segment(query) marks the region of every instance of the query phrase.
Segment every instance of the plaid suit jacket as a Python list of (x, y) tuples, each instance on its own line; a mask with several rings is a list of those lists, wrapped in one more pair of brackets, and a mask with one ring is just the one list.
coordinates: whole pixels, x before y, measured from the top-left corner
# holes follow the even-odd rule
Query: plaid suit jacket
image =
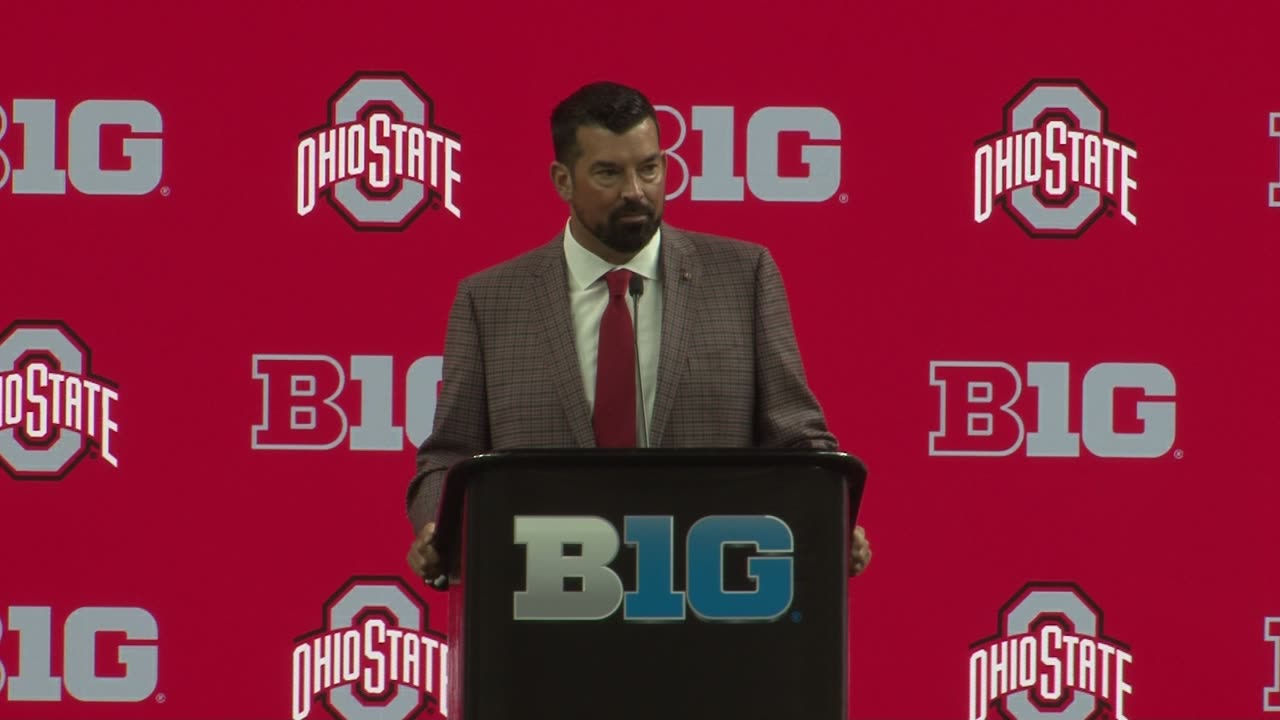
[[(670, 448), (729, 447), (838, 448), (819, 404), (806, 382), (781, 275), (768, 250), (758, 244), (681, 230), (664, 224), (660, 261), (664, 298), (657, 386), (650, 432), (651, 446)], [(562, 232), (549, 243), (461, 281), (450, 313), (444, 351), (442, 383), (431, 433), (417, 451), (417, 471), (409, 484), (407, 512), (416, 532), (435, 517), (446, 471), (455, 463), (483, 452), (502, 449), (594, 447), (594, 434), (576, 353)]]

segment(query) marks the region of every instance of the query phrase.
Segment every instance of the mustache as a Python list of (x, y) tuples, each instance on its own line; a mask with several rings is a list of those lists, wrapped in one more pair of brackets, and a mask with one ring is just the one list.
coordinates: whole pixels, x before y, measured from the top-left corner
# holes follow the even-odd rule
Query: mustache
[(628, 202), (611, 213), (611, 218), (615, 220), (626, 215), (639, 215), (641, 214), (652, 217), (655, 211), (652, 207), (644, 203), (634, 202)]

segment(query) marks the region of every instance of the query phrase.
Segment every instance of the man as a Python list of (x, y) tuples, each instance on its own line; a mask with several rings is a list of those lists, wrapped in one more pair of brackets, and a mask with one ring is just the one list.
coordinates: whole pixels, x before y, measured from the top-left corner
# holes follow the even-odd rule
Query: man
[[(571, 212), (565, 229), (549, 243), (461, 281), (448, 321), (442, 383), (432, 433), (418, 451), (418, 470), (408, 490), (408, 513), (417, 535), (406, 560), (429, 583), (445, 570), (433, 543), (436, 512), (446, 471), (455, 463), (491, 449), (546, 447), (772, 447), (836, 449), (837, 443), (805, 378), (780, 273), (768, 251), (759, 245), (680, 230), (662, 223), (667, 176), (655, 111), (641, 92), (603, 81), (581, 88), (555, 108), (551, 121), (555, 155), (550, 178)], [(860, 574), (872, 555), (862, 527), (857, 527), (851, 541), (850, 573)]]

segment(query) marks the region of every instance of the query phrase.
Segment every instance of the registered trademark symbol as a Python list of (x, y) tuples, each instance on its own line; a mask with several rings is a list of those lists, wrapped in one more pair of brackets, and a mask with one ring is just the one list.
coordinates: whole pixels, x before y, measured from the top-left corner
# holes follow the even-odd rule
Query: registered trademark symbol
[(1173, 455), (1175, 459), (1179, 460), (1183, 459), (1184, 455), (1184, 450), (1178, 449), (1174, 451)]
[(163, 197), (167, 197), (171, 195), (171, 190), (169, 186), (164, 186), (160, 188), (160, 193)]
[(850, 198), (848, 194), (843, 192), (838, 195), (838, 201), (842, 204), (848, 204)]
[(161, 693), (156, 696), (156, 702), (162, 704), (166, 702), (168, 697), (163, 693)]
[(803, 617), (802, 612), (795, 610), (790, 614), (790, 618), (793, 623), (798, 623), (802, 621)]

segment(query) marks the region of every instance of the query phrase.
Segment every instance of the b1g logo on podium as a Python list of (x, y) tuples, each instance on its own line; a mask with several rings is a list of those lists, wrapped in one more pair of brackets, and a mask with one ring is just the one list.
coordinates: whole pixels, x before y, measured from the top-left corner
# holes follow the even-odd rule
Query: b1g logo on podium
[[(676, 188), (667, 192), (666, 200), (680, 198), (688, 189), (690, 199), (696, 201), (743, 201), (747, 190), (757, 199), (769, 202), (824, 202), (835, 195), (841, 183), (841, 125), (834, 113), (823, 107), (763, 107), (747, 116), (744, 130), (738, 130), (739, 112), (732, 106), (693, 106), (688, 115), (671, 106), (658, 104), (659, 121), (666, 114), (674, 120), (674, 140), (671, 124), (662, 123), (662, 137), (668, 159), (667, 173), (681, 178)], [(691, 129), (701, 136), (701, 153), (696, 155), (687, 144)], [(745, 146), (745, 155), (740, 163), (735, 162), (735, 148)], [(690, 168), (690, 159), (696, 162), (696, 175)], [(741, 166), (744, 172), (738, 173), (734, 166)]]
[(428, 629), (428, 607), (399, 577), (354, 576), (323, 604), (324, 627), (296, 639), (292, 657), (292, 720), (304, 720), (311, 716), (315, 698), (335, 720), (403, 720), (447, 716), (448, 676), (446, 671), (449, 647), (443, 635)]
[(985, 720), (989, 717), (1005, 720), (1087, 720), (1103, 717), (1113, 720), (1128, 720), (1124, 707), (1133, 690), (1126, 678), (1133, 659), (1128, 646), (1103, 634), (1103, 611), (1074, 583), (1032, 582), (1023, 587), (998, 611), (997, 634), (971, 645), (968, 719)]
[(55, 320), (25, 320), (15, 322), (0, 332), (0, 467), (17, 480), (61, 480), (85, 457), (95, 452), (113, 468), (120, 464), (112, 449), (112, 441), (118, 429), (115, 406), (119, 398), (115, 383), (92, 372), (91, 350), (65, 323)]
[[(16, 645), (17, 672), (10, 672), (0, 663), (0, 699), (11, 702), (62, 702), (66, 695), (81, 702), (137, 703), (151, 697), (158, 683), (158, 627), (155, 617), (146, 609), (135, 607), (79, 607), (62, 618), (49, 606), (11, 606), (0, 617), (0, 648)], [(123, 668), (123, 674), (109, 671), (101, 676), (99, 659), (105, 652)], [(107, 659), (100, 666), (110, 667), (112, 663)], [(53, 658), (60, 658), (61, 664), (56, 664)], [(104, 635), (117, 640), (105, 640)]]
[[(1028, 457), (1080, 457), (1082, 444), (1093, 456), (1119, 458), (1153, 458), (1163, 456), (1174, 446), (1176, 428), (1175, 379), (1166, 367), (1153, 363), (1101, 363), (1089, 368), (1075, 386), (1069, 362), (1028, 362), (1024, 373), (1007, 363), (982, 361), (937, 361), (930, 363), (930, 384), (938, 389), (939, 409), (937, 429), (929, 433), (930, 456), (1010, 456), (1022, 448)], [(1036, 390), (1034, 402), (1023, 399), (1025, 385)], [(1026, 419), (1035, 418), (1036, 428), (1028, 433)], [(1073, 419), (1072, 407), (1079, 408)]]
[[(257, 354), (252, 357), (252, 378), (260, 383), (262, 400), (261, 423), (252, 427), (251, 447), (256, 450), (331, 450), (346, 440), (352, 450), (401, 451), (407, 442), (419, 446), (432, 431), (443, 360), (441, 356), (426, 356), (413, 361), (404, 372), (402, 404), (393, 394), (397, 381), (391, 355), (355, 355), (350, 358), (350, 376), (358, 390), (347, 392), (348, 376), (341, 362), (327, 355), (281, 354)], [(360, 421), (355, 427), (349, 424), (348, 414), (358, 409)], [(393, 416), (404, 418), (401, 425), (394, 424)]]
[(329, 99), (327, 123), (302, 133), (297, 148), (297, 214), (306, 217), (316, 206), (321, 196), (356, 230), (404, 231), (425, 209), (442, 207), (458, 219), (462, 214), (453, 197), (462, 178), (456, 167), (462, 148), (460, 135), (434, 123), (434, 101), (406, 74), (402, 72), (357, 72)]
[[(88, 99), (73, 105), (69, 112), (54, 99), (13, 99), (10, 114), (0, 102), (0, 189), (9, 184), (14, 195), (67, 195), (68, 181), (80, 194), (125, 196), (146, 194), (159, 187), (163, 169), (162, 118), (155, 105), (143, 100), (118, 100)], [(60, 146), (65, 148), (65, 169), (57, 169), (55, 160)], [(22, 144), (6, 140), (6, 135), (14, 137), (19, 126)], [(19, 157), (23, 167), (14, 168)]]
[[(514, 542), (527, 548), (527, 589), (514, 593), (514, 620), (607, 620), (622, 606), (624, 621), (685, 621), (687, 605), (700, 620), (711, 622), (774, 621), (791, 607), (794, 591), (793, 551), (794, 539), (790, 527), (777, 517), (723, 515), (702, 517), (691, 526), (685, 539), (686, 565), (685, 591), (676, 591), (674, 578), (675, 538), (672, 516), (626, 516), (622, 539), (613, 525), (603, 518), (590, 516), (517, 516), (514, 521)], [(747, 559), (747, 575), (756, 585), (752, 591), (726, 591), (725, 548), (731, 546), (748, 546), (757, 553)], [(636, 549), (635, 590), (624, 591), (623, 581), (609, 565), (616, 559), (622, 540)], [(578, 581), (578, 591), (565, 589), (568, 580)]]
[(977, 142), (974, 157), (974, 220), (981, 224), (990, 218), (997, 204), (1032, 238), (1077, 238), (1100, 217), (1118, 204), (1121, 216), (1134, 226), (1138, 221), (1131, 208), (1131, 192), (1138, 187), (1132, 171), (1138, 154), (1134, 143), (1110, 132), (1108, 108), (1079, 80), (1039, 79), (1030, 82), (1004, 107), (1004, 129)]

